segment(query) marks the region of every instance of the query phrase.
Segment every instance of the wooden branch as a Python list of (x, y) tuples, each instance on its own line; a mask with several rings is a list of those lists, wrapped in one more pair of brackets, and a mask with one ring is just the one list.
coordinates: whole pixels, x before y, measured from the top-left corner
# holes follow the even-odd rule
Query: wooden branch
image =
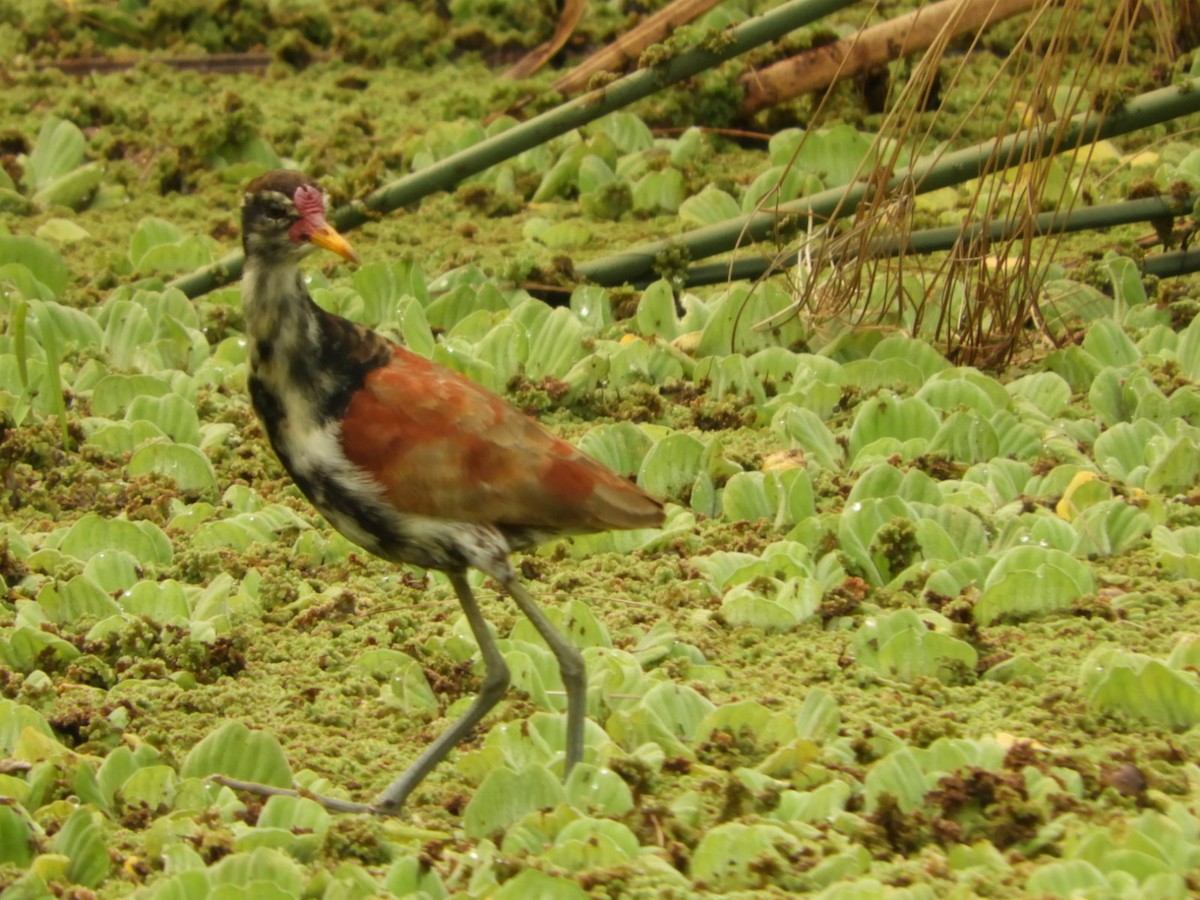
[(746, 91), (742, 112), (749, 114), (806, 93), (824, 88), (836, 82), (905, 55), (916, 53), (929, 47), (941, 36), (950, 37), (981, 30), (989, 25), (1043, 4), (1046, 0), (941, 0), (832, 44), (812, 49), (758, 71), (744, 74), (740, 80)]
[(263, 796), (287, 796), (311, 799), (332, 812), (355, 813), (367, 813), (377, 815), (395, 815), (395, 810), (386, 810), (376, 806), (319, 795), (309, 791), (281, 788), (265, 784), (234, 779), (223, 775), (216, 774), (208, 777), (211, 782), (236, 790)]
[(611, 44), (600, 50), (553, 83), (553, 89), (566, 96), (586, 89), (593, 76), (600, 72), (618, 72), (627, 64), (637, 60), (646, 48), (665, 39), (674, 27), (685, 24), (717, 5), (721, 0), (675, 0), (666, 7), (648, 18)]
[(586, 8), (587, 0), (567, 0), (563, 9), (554, 34), (550, 40), (540, 45), (524, 56), (503, 73), (503, 77), (514, 79), (525, 78), (537, 71), (562, 48), (578, 24)]

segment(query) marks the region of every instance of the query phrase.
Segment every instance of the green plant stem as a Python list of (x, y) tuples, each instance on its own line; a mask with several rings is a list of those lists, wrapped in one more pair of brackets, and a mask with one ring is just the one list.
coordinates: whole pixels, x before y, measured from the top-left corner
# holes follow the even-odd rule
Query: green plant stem
[(1143, 261), (1141, 267), (1143, 274), (1156, 276), (1161, 278), (1184, 275), (1200, 271), (1200, 250), (1188, 250), (1186, 251), (1177, 251), (1146, 257)]
[[(1037, 158), (1041, 158), (1200, 111), (1200, 77), (1183, 83), (1140, 95), (1111, 111), (1088, 110), (1061, 123), (1044, 123), (1009, 136), (950, 153), (930, 161), (918, 162), (888, 180), (886, 187), (889, 192), (907, 188), (918, 194), (954, 185)], [(618, 255), (588, 262), (575, 267), (580, 277), (604, 286), (649, 282), (660, 254), (669, 253), (677, 259), (680, 248), (695, 260), (732, 250), (741, 243), (766, 239), (786, 216), (803, 222), (810, 216), (819, 222), (853, 215), (868, 192), (868, 184), (857, 182), (833, 188), (760, 212), (696, 230), (674, 238), (657, 241)]]
[[(627, 76), (463, 150), (424, 169), (380, 188), (364, 198), (336, 211), (331, 218), (338, 230), (349, 231), (382, 214), (399, 209), (435, 192), (448, 189), (464, 179), (676, 83), (696, 75), (851, 4), (854, 0), (794, 0), (726, 32), (720, 32), (704, 43)], [(239, 276), (245, 258), (238, 251), (169, 284), (192, 298), (228, 283)]]
[[(1074, 232), (1115, 226), (1188, 214), (1199, 197), (1191, 195), (1178, 199), (1167, 196), (1145, 198), (1063, 212), (1051, 211), (1035, 216), (1029, 224), (1035, 236)], [(989, 241), (1004, 241), (1022, 235), (1027, 227), (1025, 221), (1004, 219), (972, 223), (964, 228), (953, 226), (916, 231), (903, 238), (882, 238), (870, 241), (866, 250), (871, 258), (882, 258), (904, 254), (919, 254), (945, 251), (960, 243), (972, 242), (985, 232)], [(763, 277), (772, 270), (781, 270), (795, 265), (799, 256), (797, 251), (775, 258), (758, 257), (697, 265), (687, 269), (685, 285), (694, 287)], [(646, 278), (634, 283), (638, 287), (645, 287), (656, 279)], [(845, 259), (831, 259), (831, 263), (837, 264)]]

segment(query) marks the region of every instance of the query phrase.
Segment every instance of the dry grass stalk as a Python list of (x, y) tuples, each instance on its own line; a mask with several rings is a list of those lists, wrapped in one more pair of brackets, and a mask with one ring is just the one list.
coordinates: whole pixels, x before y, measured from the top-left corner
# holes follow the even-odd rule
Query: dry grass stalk
[[(985, 237), (963, 242), (922, 271), (902, 254), (888, 259), (872, 259), (871, 248), (880, 241), (901, 242), (912, 226), (903, 197), (886, 195), (881, 186), (909, 159), (939, 156), (954, 146), (961, 124), (946, 141), (944, 123), (934, 139), (935, 116), (923, 112), (954, 29), (947, 23), (890, 102), (869, 170), (856, 178), (878, 186), (845, 232), (823, 229), (801, 241), (805, 269), (795, 281), (796, 312), (804, 311), (817, 333), (831, 335), (848, 328), (896, 327), (931, 341), (956, 363), (992, 367), (1004, 364), (1036, 335), (1039, 324), (1064, 318), (1041, 307), (1046, 273), (1059, 248), (1061, 236), (1035, 241), (1034, 217), (1044, 209), (1070, 210), (1081, 199), (1084, 174), (1093, 148), (1063, 144), (1067, 119), (1089, 107), (1102, 107), (1117, 91), (1136, 23), (1154, 30), (1157, 45), (1169, 53), (1174, 43), (1162, 33), (1165, 11), (1157, 4), (1114, 0), (1111, 16), (1073, 0), (1052, 6), (1043, 3), (1032, 16), (1018, 42), (966, 114), (956, 113), (960, 123), (986, 112), (996, 118), (997, 83), (1003, 76), (1012, 86), (999, 113), (998, 138), (1028, 127), (1038, 128), (1058, 153), (1038, 159), (1032, 148), (1013, 158), (992, 158), (986, 176), (971, 182), (962, 223), (964, 230), (975, 223), (1002, 220), (1010, 225), (1003, 240), (989, 242)], [(957, 89), (972, 59), (970, 49), (952, 73), (940, 72), (943, 97)], [(1082, 43), (1096, 47), (1088, 66), (1072, 66), (1067, 52)], [(1044, 333), (1046, 342), (1059, 343), (1071, 335)]]

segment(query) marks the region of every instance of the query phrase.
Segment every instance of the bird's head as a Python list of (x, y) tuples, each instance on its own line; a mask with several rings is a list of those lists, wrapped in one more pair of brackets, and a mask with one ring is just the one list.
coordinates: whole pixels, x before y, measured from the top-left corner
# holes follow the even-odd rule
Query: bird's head
[(243, 245), (247, 258), (276, 263), (297, 260), (316, 247), (323, 247), (354, 263), (359, 260), (351, 246), (326, 220), (325, 193), (316, 182), (299, 172), (288, 170), (276, 170), (259, 177), (247, 186), (242, 205)]

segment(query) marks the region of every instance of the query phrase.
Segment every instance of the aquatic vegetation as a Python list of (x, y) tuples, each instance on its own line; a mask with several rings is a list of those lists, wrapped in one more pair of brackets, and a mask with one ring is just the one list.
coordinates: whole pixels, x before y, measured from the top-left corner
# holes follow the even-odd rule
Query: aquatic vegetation
[[(307, 270), (316, 300), (502, 392), (598, 459), (669, 501), (665, 528), (559, 540), (520, 560), (525, 577), (588, 662), (588, 719), (584, 760), (563, 783), (563, 686), (546, 645), (474, 575), (517, 689), (394, 820), (335, 813), (304, 796), (369, 797), (471, 700), (481, 669), (476, 646), (442, 576), (376, 565), (308, 509), (265, 448), (248, 408), (239, 290), (225, 287), (192, 301), (163, 282), (236, 249), (229, 218), (243, 180), (288, 153), (348, 200), (395, 174), (423, 169), (512, 124), (478, 121), (502, 91), (476, 62), (443, 74), (392, 74), (329, 62), (306, 71), (309, 111), (302, 121), (269, 77), (233, 104), (212, 75), (94, 76), (112, 94), (93, 120), (54, 106), (14, 115), (23, 176), (0, 175), (0, 777), (0, 897), (93, 891), (99, 896), (614, 896), (810, 892), (818, 896), (1058, 895), (1186, 897), (1200, 857), (1200, 812), (1195, 808), (1200, 520), (1194, 512), (1200, 441), (1200, 334), (1194, 285), (1143, 279), (1124, 233), (1081, 264), (1056, 263), (1038, 289), (1074, 337), (1003, 372), (952, 363), (915, 323), (837, 332), (796, 314), (794, 285), (783, 280), (683, 290), (668, 269), (643, 289), (575, 286), (551, 306), (543, 289), (570, 259), (594, 256), (843, 183), (871, 148), (864, 131), (843, 125), (778, 133), (765, 150), (746, 150), (698, 129), (659, 134), (636, 112), (620, 112), (523, 153), (404, 214), (368, 225), (364, 266)], [(316, 45), (369, 51), (322, 14), (296, 4), (291, 27)], [(1196, 151), (1180, 139), (1149, 174), (1196, 184)], [(197, 95), (220, 98), (229, 121), (197, 133), (179, 125)], [(50, 102), (62, 76), (22, 73), (12, 103)], [(923, 199), (920, 215), (955, 217), (973, 200), (955, 191)], [(236, 789), (239, 779), (302, 792), (265, 798)], [(141, 30), (137, 3), (104, 14)], [(1085, 185), (1102, 197), (1122, 191), (1117, 178)], [(442, 122), (429, 128), (426, 98), (440, 97)], [(481, 4), (454, 3), (459, 29)], [(375, 90), (411, 98), (382, 110)], [(217, 25), (204, 19), (194, 39), (207, 46)], [(435, 27), (404, 11), (415, 35)]]

